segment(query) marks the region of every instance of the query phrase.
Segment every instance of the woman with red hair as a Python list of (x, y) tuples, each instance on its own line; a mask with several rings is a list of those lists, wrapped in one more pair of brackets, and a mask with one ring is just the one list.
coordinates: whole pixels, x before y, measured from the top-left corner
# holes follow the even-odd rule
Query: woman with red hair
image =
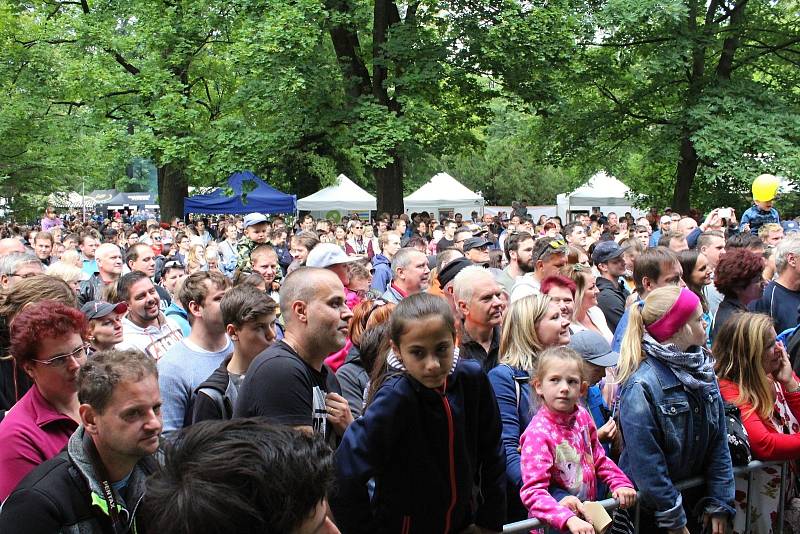
[(16, 316), (11, 325), (11, 341), (10, 350), (15, 362), (31, 379), (34, 385), (14, 406), (0, 423), (0, 434), (3, 438), (3, 445), (0, 450), (0, 501), (4, 501), (24, 476), (36, 466), (59, 453), (64, 447), (80, 421), (78, 410), (77, 379), (79, 370), (86, 360), (86, 345), (87, 325), (83, 314), (78, 310), (55, 301), (45, 300), (29, 306)]
[[(756, 254), (745, 248), (734, 248), (721, 255), (715, 273), (714, 285), (724, 296), (712, 321), (711, 334), (712, 341), (723, 324), (733, 315), (737, 312), (747, 312), (748, 304), (761, 297), (766, 283), (762, 275), (765, 265), (764, 257)], [(689, 275), (684, 272), (684, 277)]]

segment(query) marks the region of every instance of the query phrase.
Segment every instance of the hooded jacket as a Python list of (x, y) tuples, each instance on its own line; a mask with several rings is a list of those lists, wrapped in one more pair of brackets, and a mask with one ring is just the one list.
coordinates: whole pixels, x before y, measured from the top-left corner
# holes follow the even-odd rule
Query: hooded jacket
[[(65, 450), (55, 457), (40, 465), (27, 475), (5, 502), (0, 513), (0, 532), (7, 534), (115, 534), (99, 479), (83, 446), (84, 429), (81, 425), (71, 437)], [(128, 480), (124, 504), (115, 492), (119, 508), (119, 517), (128, 528), (127, 532), (138, 533), (136, 516), (145, 492), (145, 480), (157, 469), (157, 463), (152, 456), (141, 458), (134, 468)]]
[[(456, 359), (442, 389), (427, 388), (405, 372), (394, 374), (381, 386), (363, 416), (350, 424), (336, 453), (337, 493), (329, 500), (342, 533), (443, 533), (460, 532), (473, 523), (492, 531), (502, 531), (506, 505), (505, 456), (501, 439), (501, 423), (496, 400), (488, 379), (478, 362)], [(374, 497), (370, 500), (367, 483), (371, 477), (376, 481)], [(390, 357), (389, 365), (397, 368), (397, 360)]]
[(372, 265), (374, 269), (374, 273), (370, 287), (382, 293), (387, 290), (392, 279), (391, 262), (387, 257), (382, 254), (376, 254), (372, 259)]

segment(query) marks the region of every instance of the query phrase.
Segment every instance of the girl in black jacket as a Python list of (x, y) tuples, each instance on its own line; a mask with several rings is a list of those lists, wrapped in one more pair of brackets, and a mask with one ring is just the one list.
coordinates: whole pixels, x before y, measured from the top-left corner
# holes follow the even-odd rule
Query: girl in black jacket
[[(387, 360), (388, 371), (364, 415), (348, 427), (336, 454), (337, 492), (330, 501), (337, 524), (343, 533), (423, 533), (498, 532), (502, 530), (505, 512), (505, 461), (501, 438), (501, 424), (497, 404), (490, 383), (477, 362), (458, 359), (455, 347), (456, 332), (453, 317), (444, 299), (427, 294), (418, 294), (405, 298), (393, 312), (390, 329), (391, 351)], [(366, 485), (371, 478), (375, 480), (374, 494), (371, 499)]]

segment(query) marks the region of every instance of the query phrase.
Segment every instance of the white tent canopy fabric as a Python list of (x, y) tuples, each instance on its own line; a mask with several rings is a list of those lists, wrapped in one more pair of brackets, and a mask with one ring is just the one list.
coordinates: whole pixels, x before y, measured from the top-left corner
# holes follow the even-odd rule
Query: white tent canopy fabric
[(589, 181), (568, 195), (569, 200), (571, 205), (614, 206), (629, 206), (632, 200), (627, 196), (630, 190), (625, 184), (616, 178), (601, 171), (592, 176)]
[(447, 173), (438, 173), (427, 182), (414, 192), (404, 198), (404, 205), (407, 211), (413, 211), (452, 208), (479, 208), (485, 206), (483, 197), (467, 188)]
[(77, 208), (84, 207), (93, 208), (95, 204), (95, 200), (90, 196), (85, 196), (73, 191), (66, 192), (55, 192), (49, 195), (47, 199), (48, 204), (58, 207)]
[(636, 216), (643, 212), (633, 207), (633, 200), (629, 194), (632, 190), (619, 180), (603, 171), (594, 174), (585, 184), (570, 193), (557, 195), (557, 211), (564, 221), (572, 220), (567, 217), (569, 212), (589, 212), (595, 207), (599, 208), (604, 214), (615, 210), (619, 212), (630, 211)]
[(355, 211), (376, 210), (376, 198), (355, 183), (343, 174), (339, 174), (334, 184), (297, 201), (297, 209), (307, 211), (321, 211), (332, 210)]

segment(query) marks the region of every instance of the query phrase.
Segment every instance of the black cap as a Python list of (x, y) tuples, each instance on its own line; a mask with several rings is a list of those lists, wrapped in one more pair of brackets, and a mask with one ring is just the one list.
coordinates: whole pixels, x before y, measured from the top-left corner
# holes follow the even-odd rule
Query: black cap
[(438, 274), (438, 279), (441, 287), (443, 287), (455, 278), (458, 273), (464, 268), (473, 264), (470, 260), (460, 257), (447, 264)]
[(592, 254), (592, 260), (594, 264), (605, 263), (622, 255), (624, 250), (616, 241), (612, 240), (602, 241), (596, 244)]
[(469, 250), (475, 248), (479, 248), (491, 244), (491, 241), (483, 237), (473, 237), (465, 240), (463, 246), (463, 250), (465, 253)]

